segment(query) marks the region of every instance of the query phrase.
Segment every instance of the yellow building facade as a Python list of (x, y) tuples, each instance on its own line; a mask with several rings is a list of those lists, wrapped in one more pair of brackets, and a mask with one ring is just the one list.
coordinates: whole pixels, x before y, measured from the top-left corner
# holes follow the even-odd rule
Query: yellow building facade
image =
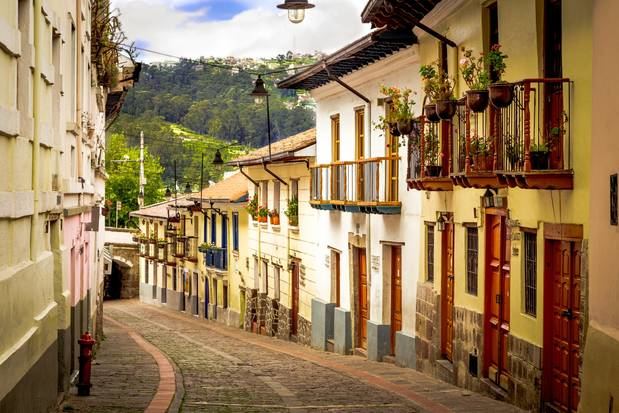
[[(101, 83), (96, 68), (100, 56), (91, 56), (91, 46), (99, 40), (93, 36), (94, 16), (90, 1), (44, 1), (6, 0), (0, 6), (0, 160), (0, 293), (3, 298), (0, 307), (0, 411), (47, 411), (55, 405), (60, 394), (68, 391), (70, 378), (79, 370), (79, 347), (76, 341), (82, 333), (100, 331), (101, 325), (98, 313), (102, 299), (103, 262), (97, 259), (102, 254), (104, 226), (101, 213), (106, 177), (104, 166), (105, 129), (109, 119), (106, 105), (111, 85)], [(103, 12), (107, 12), (107, 3), (102, 1), (96, 5)]]
[[(461, 99), (451, 120), (432, 121), (423, 117), (419, 139), (420, 167), (409, 172), (409, 188), (424, 191), (422, 211), (422, 254), (419, 261), (421, 278), (417, 291), (416, 338), (417, 368), (460, 386), (493, 394), (527, 409), (542, 411), (547, 404), (567, 413), (578, 409), (584, 321), (587, 309), (586, 291), (591, 131), (591, 2), (502, 0), (494, 1), (434, 1), (434, 8), (428, 13), (416, 1), (401, 6), (401, 13), (386, 13), (384, 2), (370, 0), (362, 18), (375, 25), (416, 26), (400, 17), (406, 14), (419, 16), (434, 33), (415, 27), (421, 65), (438, 62), (438, 67), (455, 80), (454, 94), (459, 100), (468, 90), (458, 68), (466, 48), (487, 54), (496, 43), (507, 56), (504, 80), (513, 84), (513, 102), (501, 108), (493, 104), (476, 114)], [(532, 163), (535, 144), (548, 144), (554, 137), (547, 166), (539, 167)], [(472, 149), (479, 137), (489, 143), (487, 167)], [(429, 160), (434, 150), (438, 154), (436, 164)], [(437, 165), (439, 173), (432, 173), (429, 166)]]
[(130, 214), (139, 220), (140, 233), (135, 236), (140, 245), (140, 300), (146, 303), (161, 304), (193, 316), (218, 321), (230, 326), (238, 327), (242, 326), (245, 301), (241, 294), (247, 278), (248, 265), (247, 252), (248, 216), (245, 208), (247, 204), (247, 181), (243, 175), (236, 173), (198, 193), (184, 195), (177, 199), (146, 207)]

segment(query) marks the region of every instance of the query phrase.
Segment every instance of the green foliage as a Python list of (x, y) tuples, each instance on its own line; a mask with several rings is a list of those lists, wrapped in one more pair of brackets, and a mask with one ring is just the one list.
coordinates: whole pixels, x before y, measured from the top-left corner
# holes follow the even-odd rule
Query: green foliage
[(490, 154), (491, 150), (491, 141), (489, 138), (479, 137), (475, 137), (471, 139), (471, 154), (476, 155), (485, 156)]
[(247, 211), (250, 216), (255, 219), (257, 217), (258, 211), (258, 199), (257, 195), (254, 195), (250, 202), (248, 204), (246, 208)]
[(501, 51), (501, 44), (496, 44), (491, 47), (490, 51), (486, 57), (486, 62), (489, 68), (490, 72), (496, 80), (497, 82), (501, 81), (506, 69), (506, 65), (505, 60), (509, 57)]
[(298, 200), (296, 197), (292, 197), (288, 203), (287, 207), (284, 213), (288, 218), (290, 222), (290, 224), (294, 226), (298, 225)]
[(441, 155), (440, 148), (440, 143), (438, 135), (430, 128), (425, 135), (425, 141), (424, 150), (425, 164), (428, 166), (438, 166)]
[(431, 64), (427, 64), (420, 67), (420, 73), (423, 83), (424, 92), (431, 102), (434, 102), (442, 100), (450, 100), (454, 98), (453, 94), (455, 85), (454, 81), (443, 71), (440, 70), (436, 61)]
[(488, 88), (490, 81), (490, 77), (488, 72), (485, 67), (485, 59), (482, 53), (478, 58), (473, 57), (473, 51), (470, 49), (465, 49), (463, 46), (462, 51), (464, 57), (461, 59), (460, 64), (461, 73), (465, 82), (470, 90), (485, 90)]
[[(122, 201), (122, 208), (119, 212), (118, 219), (119, 226), (127, 227), (129, 220), (128, 213), (138, 209), (139, 179), (139, 162), (112, 162), (112, 160), (121, 160), (127, 156), (131, 160), (139, 160), (139, 148), (129, 147), (125, 136), (121, 134), (111, 134), (107, 136), (106, 169), (109, 175), (109, 179), (106, 184), (106, 199), (112, 201), (112, 211), (108, 216), (115, 224), (116, 214), (115, 206), (117, 201)], [(158, 158), (145, 149), (144, 171), (147, 182), (145, 189), (145, 205), (161, 202), (163, 198), (164, 186), (161, 178), (163, 170)]]

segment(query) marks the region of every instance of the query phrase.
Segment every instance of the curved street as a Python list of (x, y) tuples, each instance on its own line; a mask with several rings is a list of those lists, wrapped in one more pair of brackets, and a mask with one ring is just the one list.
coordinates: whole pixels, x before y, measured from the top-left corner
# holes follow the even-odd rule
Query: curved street
[[(449, 385), (410, 369), (399, 368), (391, 364), (371, 362), (364, 358), (317, 351), (297, 344), (248, 333), (213, 322), (190, 317), (163, 308), (142, 304), (135, 300), (105, 303), (105, 338), (94, 362), (92, 397), (86, 398), (72, 397), (61, 406), (61, 411), (108, 412), (167, 411), (166, 393), (175, 396), (168, 411), (199, 412), (466, 412), (519, 412), (516, 408)], [(174, 365), (175, 374), (164, 371), (168, 360)], [(158, 370), (160, 378), (159, 383), (153, 379)]]

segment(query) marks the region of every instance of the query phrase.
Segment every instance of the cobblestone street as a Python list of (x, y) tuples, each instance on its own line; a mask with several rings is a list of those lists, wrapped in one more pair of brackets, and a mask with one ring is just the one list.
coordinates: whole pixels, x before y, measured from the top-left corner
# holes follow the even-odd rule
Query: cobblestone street
[[(176, 397), (169, 411), (207, 412), (425, 412), (518, 412), (513, 407), (446, 384), (412, 370), (400, 368), (390, 364), (370, 362), (360, 357), (321, 352), (289, 342), (251, 334), (215, 323), (193, 318), (158, 307), (141, 304), (136, 301), (119, 301), (105, 304), (107, 340), (103, 343), (93, 369), (93, 396), (85, 398), (72, 397), (64, 404), (77, 411), (142, 411), (166, 411), (161, 402), (148, 404), (156, 388), (157, 362), (161, 379), (157, 396), (161, 399), (161, 386), (176, 386)], [(150, 351), (160, 350), (177, 366), (176, 385), (172, 374), (162, 374), (160, 361), (141, 346), (132, 342), (142, 337), (152, 344)]]

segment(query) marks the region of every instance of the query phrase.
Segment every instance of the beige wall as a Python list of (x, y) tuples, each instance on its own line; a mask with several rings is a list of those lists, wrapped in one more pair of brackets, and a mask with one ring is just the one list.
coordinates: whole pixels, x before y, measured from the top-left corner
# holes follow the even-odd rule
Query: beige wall
[(593, 129), (591, 155), (591, 195), (589, 261), (589, 321), (585, 349), (581, 412), (609, 411), (611, 396), (615, 399), (615, 410), (619, 396), (619, 313), (618, 309), (619, 295), (619, 267), (616, 262), (619, 243), (619, 227), (610, 225), (609, 216), (610, 195), (609, 186), (610, 175), (619, 173), (619, 141), (614, 127), (619, 115), (617, 101), (619, 86), (615, 80), (619, 59), (615, 52), (619, 29), (615, 18), (619, 15), (619, 3), (614, 0), (595, 0), (593, 11), (593, 106), (592, 117)]

